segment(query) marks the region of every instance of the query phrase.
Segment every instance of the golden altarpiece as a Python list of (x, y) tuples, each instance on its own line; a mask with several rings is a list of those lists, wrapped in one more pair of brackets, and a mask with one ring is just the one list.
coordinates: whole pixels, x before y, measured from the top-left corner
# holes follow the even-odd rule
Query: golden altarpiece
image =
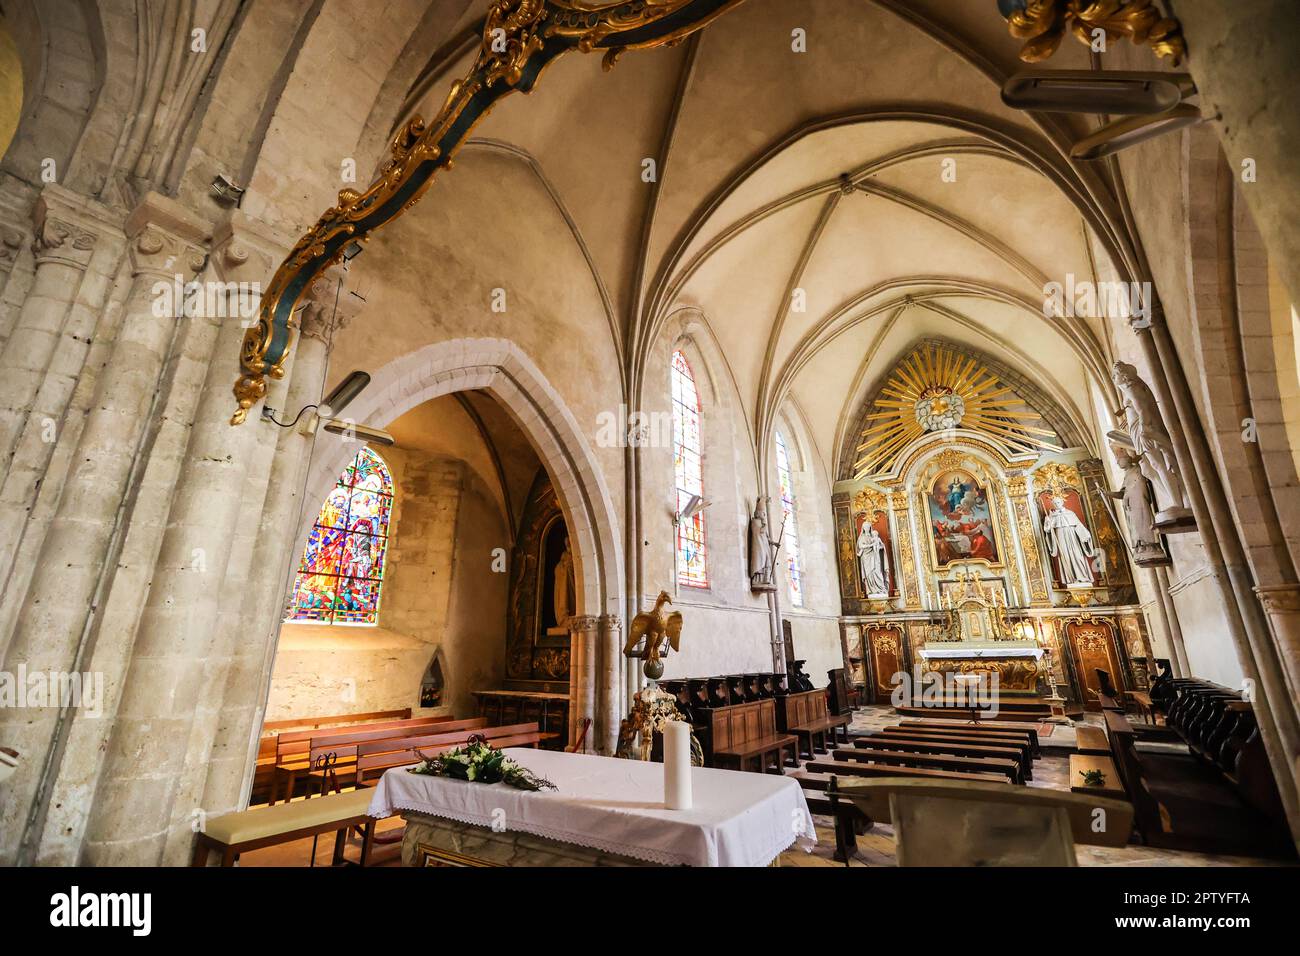
[(1126, 550), (1116, 523), (1101, 462), (1081, 448), (1080, 432), (1052, 398), (1018, 374), (959, 346), (929, 339), (913, 348), (865, 403), (842, 451), (843, 468), (833, 493), (845, 665), (864, 702), (888, 703), (901, 674), (997, 674), (999, 694), (1098, 709), (1098, 668), (1106, 670), (1121, 688), (1144, 689), (1151, 649)]

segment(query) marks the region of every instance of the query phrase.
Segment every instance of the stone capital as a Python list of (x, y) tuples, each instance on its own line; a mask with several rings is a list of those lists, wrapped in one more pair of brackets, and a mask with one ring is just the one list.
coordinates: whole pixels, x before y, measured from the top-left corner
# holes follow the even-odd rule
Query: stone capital
[(570, 633), (578, 633), (596, 631), (599, 625), (599, 619), (593, 615), (574, 615), (569, 618), (567, 622)]
[(340, 264), (325, 269), (309, 284), (302, 298), (302, 307), (296, 314), (294, 323), (303, 337), (316, 339), (326, 344), (330, 343), (335, 332), (347, 327), (360, 311), (363, 302), (348, 286), (346, 268)]
[(607, 614), (605, 615), (600, 615), (598, 619), (598, 626), (602, 629), (611, 632), (616, 632), (621, 631), (622, 627), (621, 618), (615, 614)]
[(1286, 615), (1300, 614), (1300, 584), (1288, 584), (1284, 585), (1260, 586), (1253, 589), (1267, 614)]
[(204, 246), (211, 232), (210, 224), (173, 200), (151, 191), (126, 218), (125, 231), (129, 241), (129, 253), (134, 275), (150, 275), (164, 279), (173, 279), (178, 276), (182, 282), (189, 281), (201, 270), (206, 260)]
[(218, 225), (214, 231), (212, 243), (212, 263), (220, 279), (226, 282), (257, 283), (263, 291), (270, 282), (277, 267), (293, 246), (268, 227), (235, 209), (229, 218)]
[(47, 262), (58, 262), (80, 269), (87, 266), (99, 240), (108, 235), (120, 240), (121, 230), (115, 217), (97, 202), (56, 184), (50, 184), (42, 191), (33, 209), (34, 234), (32, 248), (38, 265)]
[(0, 273), (11, 271), (25, 242), (29, 239), (28, 235), (18, 229), (8, 225), (0, 225)]

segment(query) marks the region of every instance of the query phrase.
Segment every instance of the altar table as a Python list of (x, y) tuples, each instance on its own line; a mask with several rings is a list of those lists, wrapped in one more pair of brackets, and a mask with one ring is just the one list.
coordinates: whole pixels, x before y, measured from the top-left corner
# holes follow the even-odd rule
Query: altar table
[(511, 747), (505, 752), (521, 765), (556, 784), (558, 791), (525, 792), (500, 783), (489, 785), (408, 772), (408, 768), (391, 768), (379, 781), (368, 814), (381, 818), (399, 813), (408, 818), (438, 818), (485, 829), (485, 833), (520, 832), (540, 837), (547, 842), (574, 845), (634, 860), (665, 865), (722, 866), (766, 866), (793, 843), (809, 851), (816, 841), (813, 823), (801, 786), (791, 777), (692, 767), (693, 807), (688, 810), (667, 810), (663, 804), (663, 765), (659, 763)]

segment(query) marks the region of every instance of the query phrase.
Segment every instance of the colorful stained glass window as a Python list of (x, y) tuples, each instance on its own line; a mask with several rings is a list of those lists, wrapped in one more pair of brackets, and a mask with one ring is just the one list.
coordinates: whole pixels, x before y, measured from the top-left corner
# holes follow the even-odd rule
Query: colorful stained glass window
[(376, 624), (379, 606), (393, 497), (392, 480), (385, 463), (370, 448), (363, 448), (345, 470), (324, 502), (303, 553), (288, 610), (287, 620), (342, 624)]
[(796, 524), (795, 503), (788, 450), (783, 435), (778, 431), (775, 436), (776, 458), (782, 512), (784, 523), (782, 544), (786, 554), (789, 587), (792, 606), (803, 606), (801, 558)]
[[(681, 351), (675, 351), (672, 356), (671, 381), (674, 434), (674, 463), (676, 507), (678, 515), (684, 511), (693, 496), (703, 497), (700, 416), (700, 404), (694, 376), (687, 359)], [(678, 584), (686, 586), (708, 588), (706, 535), (703, 510), (699, 510), (692, 516), (678, 522), (676, 541), (678, 560)]]

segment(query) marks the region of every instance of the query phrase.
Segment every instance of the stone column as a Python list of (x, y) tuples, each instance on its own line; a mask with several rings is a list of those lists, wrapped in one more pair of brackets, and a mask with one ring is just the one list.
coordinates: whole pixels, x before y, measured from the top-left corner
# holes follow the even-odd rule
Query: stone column
[(624, 706), (620, 690), (623, 680), (623, 639), (620, 618), (616, 615), (607, 614), (597, 617), (597, 640), (600, 651), (600, 685), (597, 692), (599, 713), (593, 730), (597, 735), (594, 740), (596, 752), (612, 756), (616, 749), (620, 723), (624, 715)]
[[(1294, 122), (1293, 89), (1294, 54), (1300, 42), (1300, 25), (1293, 0), (1253, 0), (1249, 3), (1225, 3), (1221, 0), (1177, 0), (1173, 14), (1180, 19), (1188, 45), (1187, 65), (1200, 95), (1200, 108), (1214, 126), (1253, 215), (1268, 245), (1270, 262), (1274, 262), (1295, 303), (1300, 300), (1300, 240), (1294, 227), (1300, 216), (1300, 126)], [(1247, 162), (1254, 168), (1251, 180), (1243, 180)]]
[[(152, 195), (126, 220), (133, 283), (125, 305), (122, 325), (99, 381), (94, 403), (81, 432), (65, 487), (35, 563), (31, 584), (19, 610), (5, 663), (9, 672), (24, 664), (29, 671), (81, 672), (89, 653), (84, 641), (116, 562), (110, 555), (112, 542), (123, 521), (121, 507), (142, 450), (142, 440), (149, 424), (151, 403), (179, 320), (175, 314), (156, 314), (154, 285), (161, 281), (171, 288), (178, 275), (188, 281), (203, 264), (204, 256), (198, 244), (206, 231), (205, 225), (171, 201)], [(25, 756), (20, 768), (0, 794), (0, 858), (11, 859), (24, 829), (28, 842), (38, 834), (42, 806), (59, 768), (54, 756), (72, 713), (58, 707), (21, 715), (0, 709), (0, 737)]]
[(1284, 676), (1287, 682), (1292, 700), (1300, 700), (1300, 585), (1294, 584), (1279, 585), (1253, 588), (1267, 616), (1284, 668)]
[[(223, 320), (198, 406), (187, 453), (179, 475), (155, 571), (141, 615), (131, 660), (83, 846), (83, 860), (91, 865), (154, 865), (184, 861), (163, 857), (185, 766), (207, 758), (212, 739), (190, 739), (195, 726), (196, 704), (212, 691), (203, 684), (211, 660), (226, 639), (236, 638), (218, 632), (219, 601), (241, 508), (244, 477), (258, 437), (254, 422), (235, 429), (228, 425), (231, 383), (236, 375), (243, 329), (238, 316)], [(256, 297), (284, 252), (248, 218), (238, 213), (220, 228), (213, 244), (213, 259), (221, 281), (239, 283)], [(182, 814), (186, 828), (192, 807)]]
[(0, 297), (7, 290), (9, 278), (22, 252), (23, 245), (30, 240), (22, 231), (9, 225), (0, 225)]
[[(239, 612), (227, 625), (237, 637), (226, 668), (220, 714), (206, 771), (201, 805), (208, 816), (246, 807), (253, 780), (254, 764), (288, 586), (301, 554), (297, 538), (303, 510), (317, 508), (320, 502), (303, 502), (304, 485), (317, 431), (310, 428), (310, 412), (295, 429), (274, 429), (275, 449), (255, 537)], [(343, 270), (335, 267), (320, 276), (310, 285), (289, 370), (289, 386), (283, 399), (280, 420), (292, 419), (299, 409), (321, 402), (328, 365), (328, 346), (335, 332), (344, 327), (359, 311), (360, 301), (345, 289), (336, 296)]]
[(0, 354), (0, 463), (7, 465), (63, 332), (65, 322), (99, 238), (98, 230), (89, 225), (84, 200), (64, 188), (52, 185), (43, 192), (35, 208), (35, 278), (11, 334)]
[(595, 752), (596, 736), (598, 666), (597, 645), (599, 630), (599, 618), (591, 615), (577, 615), (569, 619), (570, 641), (569, 717), (568, 724), (568, 745), (576, 747), (581, 733), (581, 724), (585, 718), (593, 719), (593, 726), (588, 730), (582, 752)]

